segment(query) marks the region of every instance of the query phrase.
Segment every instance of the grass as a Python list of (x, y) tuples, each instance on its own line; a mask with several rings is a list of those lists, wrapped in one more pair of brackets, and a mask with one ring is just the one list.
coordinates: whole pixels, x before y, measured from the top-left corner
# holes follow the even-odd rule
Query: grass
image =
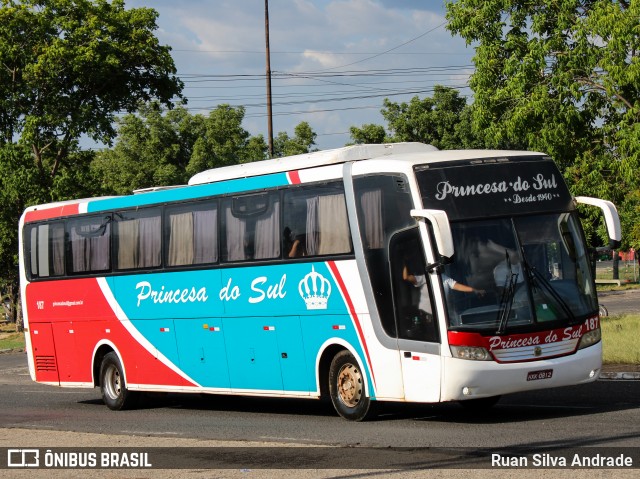
[(0, 324), (0, 351), (7, 350), (23, 350), (25, 347), (25, 342), (24, 333), (20, 333), (16, 332), (15, 328), (15, 324), (5, 322)]
[(603, 343), (603, 360), (605, 364), (640, 364), (640, 314), (629, 314), (602, 318), (601, 322)]

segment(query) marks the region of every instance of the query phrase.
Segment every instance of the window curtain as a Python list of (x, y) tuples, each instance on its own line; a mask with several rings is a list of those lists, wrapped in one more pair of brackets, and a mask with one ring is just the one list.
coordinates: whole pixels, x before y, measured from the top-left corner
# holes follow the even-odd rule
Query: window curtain
[(318, 208), (319, 198), (317, 197), (307, 198), (306, 236), (306, 251), (309, 256), (314, 256), (318, 254), (319, 248), (319, 236), (318, 213)]
[[(137, 267), (138, 263), (138, 249), (139, 227), (138, 220), (134, 219), (135, 220), (125, 220), (117, 222), (118, 228), (118, 269), (128, 269)], [(74, 255), (74, 262), (75, 260), (75, 253)]]
[(364, 192), (361, 197), (361, 204), (364, 220), (365, 247), (369, 249), (379, 249), (383, 247), (383, 241), (384, 235), (383, 231), (382, 210), (382, 194), (381, 190), (374, 190)]
[(88, 236), (86, 237), (87, 247), (88, 270), (93, 271), (103, 271), (109, 269), (109, 247), (110, 225), (91, 224), (87, 226), (87, 230), (89, 230)]
[(280, 256), (280, 228), (279, 201), (277, 200), (271, 203), (269, 210), (264, 216), (256, 221), (255, 232), (255, 259), (275, 258)]
[(241, 218), (236, 218), (233, 214), (230, 205), (225, 207), (226, 244), (227, 260), (230, 261), (246, 260), (245, 249), (246, 221)]
[(161, 242), (162, 238), (161, 229), (161, 219), (159, 215), (150, 217), (143, 217), (139, 219), (139, 225), (140, 253), (139, 258), (140, 262), (139, 267), (152, 267), (159, 266), (161, 262)]
[(318, 224), (320, 232), (320, 243), (318, 249), (318, 254), (323, 255), (346, 253), (351, 250), (349, 234), (349, 230), (347, 214), (345, 204), (344, 194), (321, 196), (318, 203)]
[(72, 266), (73, 272), (80, 272), (87, 271), (88, 265), (87, 250), (84, 236), (79, 231), (79, 227), (74, 225), (71, 229), (70, 236), (72, 255)]
[(64, 225), (60, 224), (51, 225), (51, 236), (52, 256), (53, 276), (59, 276), (64, 274)]
[(193, 211), (194, 245), (194, 264), (211, 263), (217, 262), (218, 250), (217, 219), (217, 209), (207, 210)]
[(194, 256), (194, 224), (192, 211), (187, 213), (171, 214), (170, 218), (169, 248), (167, 261), (169, 266), (193, 264)]

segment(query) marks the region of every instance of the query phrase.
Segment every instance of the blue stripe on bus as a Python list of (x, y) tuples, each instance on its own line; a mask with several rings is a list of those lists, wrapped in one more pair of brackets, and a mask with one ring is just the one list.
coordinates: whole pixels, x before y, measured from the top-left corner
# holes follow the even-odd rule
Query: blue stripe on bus
[(277, 173), (256, 177), (237, 179), (201, 185), (187, 186), (180, 188), (174, 188), (146, 193), (105, 199), (101, 199), (89, 201), (87, 208), (87, 212), (94, 212), (166, 203), (217, 195), (222, 195), (282, 186), (289, 184), (286, 173)]
[(316, 390), (316, 357), (322, 345), (331, 338), (337, 338), (351, 345), (361, 358), (365, 357), (346, 305), (326, 263), (318, 262), (202, 270), (196, 271), (117, 276), (110, 279), (114, 294), (128, 319), (148, 341), (187, 375), (203, 387), (248, 390), (309, 392)]

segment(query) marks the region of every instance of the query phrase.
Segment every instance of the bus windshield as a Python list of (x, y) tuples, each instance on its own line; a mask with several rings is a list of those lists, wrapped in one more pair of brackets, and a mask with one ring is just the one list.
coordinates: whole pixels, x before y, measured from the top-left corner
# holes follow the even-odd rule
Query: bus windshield
[[(548, 329), (576, 323), (597, 312), (597, 300), (588, 257), (581, 235), (581, 229), (575, 213), (558, 213), (451, 223), (455, 252), (454, 261), (445, 266), (441, 275), (447, 303), (450, 330), (469, 330), (492, 334)], [(465, 288), (455, 284), (470, 286)]]

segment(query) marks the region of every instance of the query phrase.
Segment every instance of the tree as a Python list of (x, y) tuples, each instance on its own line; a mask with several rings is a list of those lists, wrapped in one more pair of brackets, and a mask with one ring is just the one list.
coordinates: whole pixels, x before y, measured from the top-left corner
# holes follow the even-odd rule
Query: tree
[(351, 138), (355, 144), (381, 144), (388, 141), (384, 127), (376, 124), (365, 124), (360, 128), (354, 126), (350, 127), (350, 134)]
[(221, 104), (216, 107), (203, 122), (204, 131), (197, 139), (193, 147), (193, 152), (186, 169), (187, 174), (191, 176), (204, 170), (219, 167), (266, 159), (267, 146), (262, 137), (251, 140), (251, 134), (242, 127), (245, 113), (244, 107), (235, 107), (225, 104)]
[(17, 224), (21, 213), (26, 206), (93, 194), (95, 184), (88, 168), (93, 154), (79, 151), (78, 142), (82, 135), (109, 144), (115, 135), (113, 121), (117, 112), (133, 112), (140, 103), (155, 99), (170, 106), (172, 98), (181, 96), (182, 83), (175, 75), (175, 69), (169, 47), (160, 45), (155, 36), (157, 12), (144, 8), (125, 10), (122, 0), (0, 0), (0, 196), (0, 278), (5, 282), (3, 292), (9, 291), (15, 297), (18, 291), (16, 274)]
[(192, 115), (183, 105), (165, 112), (155, 103), (141, 108), (138, 114), (129, 114), (118, 120), (118, 137), (114, 148), (97, 153), (91, 169), (101, 181), (103, 194), (129, 194), (134, 190), (147, 187), (185, 184), (192, 175), (207, 169), (266, 158), (267, 147), (262, 136), (253, 137), (241, 126), (244, 116), (244, 108), (219, 105), (206, 116), (200, 114)]
[(310, 152), (315, 144), (316, 134), (307, 122), (300, 122), (294, 129), (294, 137), (291, 138), (286, 132), (279, 132), (274, 141), (274, 157), (280, 157), (307, 153)]
[[(620, 0), (572, 0), (560, 2), (553, 0), (459, 0), (447, 3), (448, 28), (476, 47), (475, 61), (476, 69), (469, 83), (475, 94), (474, 123), (479, 130), (484, 130), (491, 144), (524, 144), (525, 148), (543, 151), (553, 156), (566, 174), (573, 191), (585, 191), (594, 186), (594, 170), (601, 167), (606, 172), (598, 189), (609, 199), (625, 202), (620, 197), (631, 197), (638, 188), (637, 174), (640, 157), (640, 37), (637, 32), (640, 2)], [(640, 238), (623, 237), (627, 246)]]
[(180, 94), (183, 84), (175, 75), (175, 68), (168, 47), (160, 45), (155, 35), (157, 14), (153, 9), (143, 8), (125, 10), (123, 1), (87, 0), (1, 0), (0, 21), (0, 129), (3, 133), (0, 143), (22, 142), (30, 147), (36, 165), (49, 186), (81, 136), (86, 135), (94, 140), (109, 143), (115, 135), (113, 124), (116, 112), (134, 111), (141, 102), (155, 98), (168, 105), (173, 97)]
[(472, 123), (472, 106), (467, 105), (465, 98), (460, 96), (458, 90), (448, 87), (435, 85), (433, 97), (427, 97), (420, 99), (417, 95), (408, 102), (397, 103), (384, 99), (384, 108), (380, 111), (387, 122), (387, 129), (390, 133), (386, 132), (384, 127), (376, 124), (366, 124), (361, 127), (350, 127), (350, 134), (355, 144), (370, 143), (378, 144), (386, 142), (420, 142), (430, 144), (440, 149), (481, 148), (485, 146), (483, 136), (474, 129)]

